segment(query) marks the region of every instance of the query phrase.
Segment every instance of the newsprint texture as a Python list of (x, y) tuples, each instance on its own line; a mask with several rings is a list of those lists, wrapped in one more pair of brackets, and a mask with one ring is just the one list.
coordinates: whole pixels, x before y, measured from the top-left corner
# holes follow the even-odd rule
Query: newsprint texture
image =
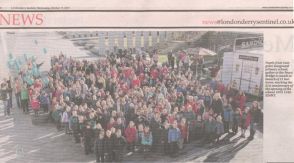
[(184, 2), (175, 0), (125, 1), (112, 0), (106, 1), (39, 1), (31, 0), (25, 1), (0, 1), (0, 163), (37, 162), (197, 162), (234, 162), (239, 163), (294, 162), (294, 124), (293, 65), (294, 35), (293, 2), (288, 0), (278, 2), (273, 0), (245, 1), (207, 1), (203, 2), (190, 0)]

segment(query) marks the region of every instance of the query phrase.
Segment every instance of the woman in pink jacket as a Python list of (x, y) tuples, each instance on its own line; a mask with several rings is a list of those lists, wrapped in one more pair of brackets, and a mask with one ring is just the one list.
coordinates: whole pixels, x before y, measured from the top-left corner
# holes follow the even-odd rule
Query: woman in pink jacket
[(31, 103), (31, 107), (37, 117), (38, 114), (39, 109), (40, 111), (40, 102), (36, 95), (33, 95), (32, 98)]

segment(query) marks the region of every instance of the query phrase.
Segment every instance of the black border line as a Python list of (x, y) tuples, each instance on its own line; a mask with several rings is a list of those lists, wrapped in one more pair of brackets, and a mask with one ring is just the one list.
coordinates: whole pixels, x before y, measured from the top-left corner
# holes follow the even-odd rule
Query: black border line
[(214, 9), (208, 10), (201, 10), (186, 9), (188, 10), (180, 9), (176, 9), (172, 10), (170, 9), (162, 10), (158, 9), (154, 10), (153, 9), (149, 10), (140, 10), (136, 9), (130, 10), (75, 10), (67, 9), (69, 10), (47, 9), (27, 9), (29, 10), (23, 9), (13, 9), (9, 10), (5, 9), (1, 10), (0, 8), (0, 12), (294, 12), (294, 9), (225, 9), (218, 9), (212, 10)]
[(162, 26), (158, 27), (154, 26), (149, 26), (145, 27), (139, 26), (128, 27), (124, 26), (74, 26), (70, 26), (66, 27), (66, 26), (61, 27), (54, 26), (50, 27), (0, 27), (0, 29), (197, 29), (214, 28), (218, 28), (220, 29), (225, 28), (229, 28), (231, 29), (236, 28), (236, 29), (240, 28), (245, 29), (243, 28), (250, 29), (255, 29), (270, 28), (274, 29), (274, 28), (278, 29), (283, 28), (290, 28), (288, 29), (294, 28), (294, 26), (218, 26), (220, 27), (216, 26)]

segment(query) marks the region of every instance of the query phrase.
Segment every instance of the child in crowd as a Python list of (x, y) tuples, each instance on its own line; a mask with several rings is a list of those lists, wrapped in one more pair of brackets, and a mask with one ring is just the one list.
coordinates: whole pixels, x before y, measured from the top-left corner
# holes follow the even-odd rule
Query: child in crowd
[(179, 123), (178, 127), (181, 133), (181, 138), (179, 142), (179, 149), (182, 149), (183, 148), (183, 144), (188, 142), (188, 126), (186, 122), (186, 119), (184, 118), (182, 118), (180, 123)]
[(142, 140), (141, 144), (143, 145), (143, 152), (150, 151), (153, 139), (152, 138), (152, 134), (150, 130), (149, 126), (145, 126), (143, 135), (142, 136)]
[(33, 95), (32, 98), (31, 103), (31, 107), (34, 112), (35, 116), (38, 116), (38, 113), (40, 109), (40, 103), (38, 98), (37, 95)]
[(73, 111), (72, 114), (71, 119), (70, 117), (71, 127), (73, 131), (73, 135), (75, 142), (75, 143), (79, 143), (80, 142), (79, 135), (79, 119), (77, 113), (77, 111)]
[(63, 125), (63, 126), (65, 129), (65, 133), (68, 134), (70, 133), (69, 129), (69, 125), (70, 111), (70, 107), (69, 106), (65, 108), (67, 109), (62, 113), (62, 117), (61, 121)]
[(43, 91), (40, 96), (41, 109), (42, 107), (44, 111), (46, 113), (49, 111), (50, 99), (49, 95), (44, 91)]
[(161, 132), (161, 143), (163, 147), (163, 151), (164, 155), (167, 155), (169, 152), (168, 136), (169, 128), (170, 126), (168, 122), (164, 122), (164, 124), (163, 128)]
[(232, 131), (233, 129), (233, 134), (237, 134), (239, 125), (240, 125), (241, 113), (241, 112), (240, 108), (236, 108), (234, 112), (233, 123), (233, 127)]
[(213, 141), (215, 135), (215, 131), (216, 127), (214, 118), (212, 117), (214, 116), (209, 116), (207, 120), (206, 119), (204, 123), (205, 131), (205, 141), (203, 142), (210, 143)]
[(172, 126), (169, 130), (168, 135), (168, 141), (170, 148), (170, 154), (173, 158), (175, 155), (178, 151), (178, 143), (181, 137), (181, 133), (178, 127), (178, 125), (176, 121), (175, 121)]
[(224, 129), (225, 133), (229, 133), (230, 130), (232, 126), (233, 122), (234, 112), (233, 112), (231, 104), (230, 104), (226, 102), (224, 102), (224, 112), (223, 117)]
[(142, 147), (142, 139), (144, 132), (144, 128), (143, 124), (140, 123), (138, 126), (137, 135), (137, 142), (136, 146), (137, 146), (139, 151), (141, 151)]
[(195, 124), (195, 139), (198, 140), (202, 138), (203, 136), (204, 127), (204, 123), (203, 123), (201, 115), (198, 115), (197, 118), (197, 120)]
[(245, 138), (245, 133), (249, 125), (250, 121), (250, 115), (248, 114), (249, 108), (250, 107), (245, 107), (244, 111), (242, 112), (240, 125), (241, 129), (241, 137), (244, 138)]
[(219, 140), (219, 139), (224, 132), (224, 125), (222, 121), (222, 117), (221, 116), (217, 116), (216, 121), (216, 141), (218, 144)]

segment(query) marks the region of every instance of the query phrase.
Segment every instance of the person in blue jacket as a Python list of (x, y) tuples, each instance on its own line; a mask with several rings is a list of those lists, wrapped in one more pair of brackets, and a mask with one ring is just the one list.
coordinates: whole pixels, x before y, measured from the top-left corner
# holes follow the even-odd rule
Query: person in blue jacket
[(169, 128), (168, 135), (168, 141), (170, 148), (170, 155), (173, 156), (177, 153), (178, 149), (178, 143), (181, 137), (181, 134), (179, 129), (178, 126), (177, 122), (175, 121), (170, 129)]
[(229, 133), (229, 131), (232, 127), (233, 122), (234, 112), (233, 112), (231, 104), (230, 104), (226, 102), (224, 104), (224, 114), (223, 118), (224, 128), (225, 133)]

